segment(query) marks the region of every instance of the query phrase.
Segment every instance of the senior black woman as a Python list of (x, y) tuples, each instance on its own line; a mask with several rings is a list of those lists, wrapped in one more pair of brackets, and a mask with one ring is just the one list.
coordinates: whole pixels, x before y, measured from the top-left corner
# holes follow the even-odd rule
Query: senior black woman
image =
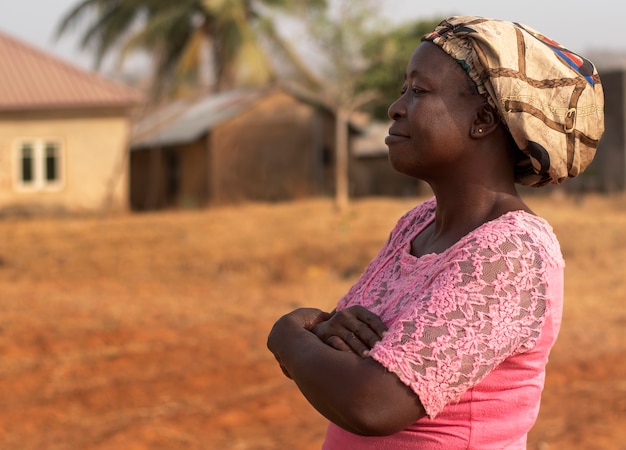
[(603, 131), (603, 94), (600, 79), (593, 64), (525, 25), (491, 19), (464, 16), (447, 18), (417, 46), (407, 65), (401, 96), (388, 108), (392, 123), (386, 140), (391, 165), (399, 172), (428, 182), (435, 196), (401, 216), (382, 249), (332, 312), (302, 307), (278, 319), (268, 336), (268, 345), (287, 377), (291, 377), (307, 400), (330, 421), (323, 449), (525, 449), (528, 432), (537, 418), (548, 356), (558, 334), (562, 313), (564, 264), (558, 241), (549, 224), (531, 211), (518, 192), (516, 184), (539, 187), (559, 183), (582, 172), (592, 159)]

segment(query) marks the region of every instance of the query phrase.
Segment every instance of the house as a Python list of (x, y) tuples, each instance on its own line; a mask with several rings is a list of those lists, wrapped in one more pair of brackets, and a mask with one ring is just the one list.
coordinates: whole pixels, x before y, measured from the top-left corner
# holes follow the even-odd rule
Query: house
[(322, 195), (331, 195), (334, 191), (334, 121), (331, 113), (280, 88), (261, 89), (241, 89), (203, 96), (197, 99), (180, 99), (159, 108), (137, 121), (132, 132), (130, 166), (130, 203), (134, 210), (148, 210), (164, 208), (182, 208), (250, 201), (275, 201)]
[(141, 96), (130, 88), (78, 68), (4, 34), (0, 34), (0, 213), (42, 213), (53, 212), (90, 213), (106, 210), (125, 210), (128, 206), (128, 168), (127, 161), (130, 127), (129, 116), (131, 109), (141, 101)]
[(409, 197), (428, 192), (429, 188), (426, 183), (398, 172), (391, 165), (389, 160), (388, 149), (385, 143), (385, 137), (387, 136), (390, 123), (370, 120), (366, 120), (359, 124), (363, 133), (353, 138), (353, 152), (350, 164), (350, 190), (353, 197), (383, 196), (396, 197)]
[(601, 139), (594, 159), (587, 169), (580, 176), (578, 180), (573, 179), (575, 187), (582, 191), (593, 190), (603, 192), (623, 192), (626, 188), (626, 130), (625, 126), (626, 120), (626, 70), (622, 69), (608, 69), (601, 71), (600, 75), (603, 87), (605, 100), (605, 131)]

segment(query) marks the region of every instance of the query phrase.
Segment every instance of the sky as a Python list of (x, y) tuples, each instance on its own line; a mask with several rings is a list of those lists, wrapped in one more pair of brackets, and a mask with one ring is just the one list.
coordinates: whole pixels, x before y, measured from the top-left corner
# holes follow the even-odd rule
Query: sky
[[(417, 0), (380, 0), (383, 17), (394, 23), (454, 15), (472, 15), (516, 21), (530, 26), (571, 50), (585, 55), (585, 51), (593, 50), (626, 51), (626, 29), (622, 18), (626, 16), (626, 3), (613, 0), (597, 0), (591, 1), (576, 0), (564, 1), (550, 0), (500, 1), (474, 0), (438, 0), (429, 2)], [(81, 53), (78, 48), (79, 32), (67, 35), (59, 40), (54, 40), (54, 32), (60, 20), (80, 0), (0, 0), (0, 31), (47, 51), (71, 63), (90, 70), (93, 61), (88, 53)]]

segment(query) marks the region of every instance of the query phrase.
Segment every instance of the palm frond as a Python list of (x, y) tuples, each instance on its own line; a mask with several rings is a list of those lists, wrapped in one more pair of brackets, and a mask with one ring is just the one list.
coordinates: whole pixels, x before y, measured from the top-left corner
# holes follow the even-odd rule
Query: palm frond
[[(81, 0), (78, 4), (65, 15), (59, 25), (57, 32), (58, 37), (79, 25), (85, 25), (80, 42), (81, 48), (93, 50), (97, 69), (107, 54), (116, 53), (118, 68), (135, 52), (143, 51), (152, 54), (154, 63), (153, 78), (158, 86), (173, 85), (182, 80), (186, 83), (197, 82), (202, 66), (210, 66), (218, 87), (233, 86), (240, 83), (261, 83), (271, 81), (276, 75), (269, 55), (262, 42), (270, 42), (311, 85), (317, 84), (315, 77), (287, 42), (279, 36), (272, 23), (271, 8), (282, 9), (292, 14), (303, 14), (309, 11), (316, 11), (326, 6), (328, 0)], [(205, 56), (207, 45), (211, 54)]]
[(274, 72), (264, 52), (260, 47), (257, 42), (251, 39), (246, 39), (240, 47), (233, 65), (234, 75), (237, 81), (237, 84), (249, 86), (260, 86), (268, 84), (274, 77)]
[(62, 17), (61, 21), (56, 28), (55, 33), (55, 38), (58, 39), (66, 33), (77, 26), (91, 10), (97, 8), (98, 4), (102, 3), (102, 0), (83, 0)]
[(258, 25), (261, 30), (263, 35), (267, 37), (272, 46), (276, 48), (285, 58), (288, 63), (293, 66), (309, 88), (317, 88), (321, 85), (321, 81), (318, 76), (314, 73), (309, 65), (305, 64), (301, 57), (296, 51), (278, 32), (275, 26), (275, 22), (267, 18), (264, 18), (259, 21)]

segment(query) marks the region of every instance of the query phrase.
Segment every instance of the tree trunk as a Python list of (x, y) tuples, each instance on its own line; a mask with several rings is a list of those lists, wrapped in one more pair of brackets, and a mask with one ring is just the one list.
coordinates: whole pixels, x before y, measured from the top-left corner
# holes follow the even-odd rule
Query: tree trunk
[(348, 123), (349, 113), (346, 109), (339, 107), (335, 113), (335, 184), (336, 194), (335, 198), (337, 211), (343, 212), (347, 209), (349, 202), (349, 154)]
[(215, 44), (215, 39), (206, 33), (203, 33), (202, 38), (202, 42), (200, 47), (199, 64), (199, 78), (202, 94), (211, 93), (216, 92), (218, 83), (217, 78), (218, 77), (217, 58)]

